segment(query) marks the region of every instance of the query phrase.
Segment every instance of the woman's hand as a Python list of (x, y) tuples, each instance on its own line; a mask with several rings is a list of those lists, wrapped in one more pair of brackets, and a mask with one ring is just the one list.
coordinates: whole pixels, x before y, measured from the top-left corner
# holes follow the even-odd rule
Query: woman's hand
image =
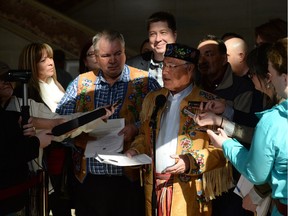
[(221, 114), (225, 111), (226, 103), (225, 105), (225, 100), (221, 99), (221, 100), (219, 99), (217, 100), (210, 100), (206, 103), (205, 107), (203, 103), (200, 104), (200, 108), (202, 111), (211, 112), (217, 114)]
[(211, 130), (208, 129), (207, 132), (208, 136), (209, 135), (211, 142), (213, 145), (214, 146), (218, 148), (222, 148), (222, 146), (223, 142), (229, 139), (230, 139), (224, 131), (223, 129), (219, 128), (218, 127), (219, 134), (220, 135), (218, 135)]
[(211, 112), (206, 112), (204, 113), (200, 113), (202, 114), (195, 115), (194, 121), (200, 126), (215, 125), (220, 126), (221, 122), (221, 119), (222, 117), (215, 114)]
[[(23, 135), (26, 136), (30, 137), (31, 136), (35, 136), (36, 132), (36, 130), (32, 122), (33, 122), (33, 118), (31, 116), (28, 120), (28, 123), (24, 125), (23, 126)], [(19, 122), (23, 121), (22, 120), (22, 119), (20, 116)]]
[(242, 202), (242, 206), (243, 208), (252, 212), (256, 212), (257, 205), (253, 204), (253, 203), (248, 193), (243, 199)]
[(40, 148), (44, 148), (51, 144), (51, 143), (53, 136), (52, 134), (51, 136), (51, 130), (40, 130), (42, 131), (38, 131), (36, 134), (36, 137), (39, 139), (40, 143)]

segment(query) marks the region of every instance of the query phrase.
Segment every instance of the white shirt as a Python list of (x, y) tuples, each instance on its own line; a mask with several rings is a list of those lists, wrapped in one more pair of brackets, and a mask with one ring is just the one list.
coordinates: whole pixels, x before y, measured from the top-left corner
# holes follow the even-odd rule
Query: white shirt
[(166, 168), (175, 164), (175, 159), (170, 158), (170, 155), (176, 154), (177, 146), (178, 135), (180, 120), (180, 104), (183, 99), (188, 95), (189, 95), (192, 90), (192, 84), (187, 87), (187, 88), (180, 92), (174, 95), (170, 93), (167, 99), (167, 105), (166, 109), (163, 113), (161, 120), (159, 134), (156, 143), (156, 173), (160, 173)]
[(154, 62), (153, 59), (151, 59), (148, 72), (149, 72), (149, 75), (150, 73), (152, 77), (156, 79), (161, 87), (163, 87), (164, 83), (163, 82), (162, 75), (163, 63), (161, 62)]

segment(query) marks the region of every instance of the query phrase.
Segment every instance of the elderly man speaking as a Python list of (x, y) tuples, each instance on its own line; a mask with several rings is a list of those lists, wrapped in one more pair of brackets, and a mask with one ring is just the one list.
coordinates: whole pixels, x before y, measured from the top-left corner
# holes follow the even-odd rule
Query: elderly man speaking
[(196, 215), (211, 215), (211, 205), (210, 200), (224, 191), (229, 187), (229, 173), (226, 161), (221, 150), (215, 148), (209, 144), (209, 139), (205, 131), (199, 129), (193, 119), (193, 114), (200, 112), (198, 103), (207, 101), (213, 95), (195, 86), (193, 81), (199, 57), (199, 50), (180, 44), (167, 44), (163, 66), (163, 76), (164, 88), (150, 93), (146, 96), (143, 103), (141, 117), (142, 124), (139, 134), (125, 155), (133, 156), (143, 152), (151, 156), (153, 160), (152, 164), (143, 168), (146, 199), (146, 215), (171, 216)]

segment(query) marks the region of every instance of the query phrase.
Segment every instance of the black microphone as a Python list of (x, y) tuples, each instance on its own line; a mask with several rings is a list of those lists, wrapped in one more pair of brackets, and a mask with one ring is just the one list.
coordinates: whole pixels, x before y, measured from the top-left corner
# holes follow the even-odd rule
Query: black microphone
[(152, 202), (152, 216), (157, 216), (157, 204), (156, 185), (156, 173), (155, 169), (156, 159), (156, 134), (157, 120), (157, 116), (159, 109), (163, 107), (165, 104), (167, 100), (167, 99), (164, 95), (160, 94), (162, 95), (158, 95), (155, 100), (155, 106), (150, 120), (149, 125), (152, 129), (152, 143), (151, 141), (152, 147), (152, 155), (154, 163), (153, 170), (153, 187), (151, 200)]
[(162, 95), (158, 95), (156, 98), (155, 103), (155, 107), (153, 113), (152, 112), (150, 123), (149, 122), (150, 127), (155, 127), (156, 125), (156, 120), (159, 109), (163, 107), (165, 104), (167, 100), (167, 99), (164, 95), (160, 94)]

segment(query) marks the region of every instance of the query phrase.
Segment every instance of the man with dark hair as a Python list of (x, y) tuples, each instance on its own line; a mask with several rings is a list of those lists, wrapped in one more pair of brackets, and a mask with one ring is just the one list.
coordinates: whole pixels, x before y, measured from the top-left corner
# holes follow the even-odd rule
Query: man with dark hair
[(277, 19), (272, 19), (267, 22), (255, 27), (255, 41), (257, 47), (263, 43), (273, 43), (282, 38), (287, 37), (287, 22), (279, 18), (275, 18)]
[(164, 55), (166, 48), (166, 44), (175, 43), (177, 36), (176, 26), (176, 22), (174, 16), (167, 12), (156, 12), (149, 17), (147, 21), (147, 26), (148, 36), (151, 48), (152, 48), (152, 52), (148, 52), (138, 56), (131, 58), (127, 60), (127, 64), (133, 67), (135, 67), (149, 72), (153, 77), (157, 79), (158, 83), (163, 87), (162, 75), (162, 71)]
[[(227, 58), (227, 50), (224, 42), (214, 35), (207, 35), (199, 43), (198, 47), (200, 54), (198, 69), (201, 76), (201, 80), (199, 84), (204, 90), (211, 92), (221, 98), (221, 100), (212, 98), (205, 106), (204, 110), (209, 111), (222, 116), (242, 125), (253, 127), (257, 124), (258, 120), (254, 113), (257, 106), (254, 106), (253, 101), (253, 92), (254, 88), (253, 84), (246, 79), (235, 75), (232, 70)], [(242, 207), (242, 199), (237, 195), (233, 191), (235, 187), (231, 187), (228, 192), (223, 194), (222, 196), (218, 196), (213, 202), (213, 215), (215, 216), (246, 215), (245, 211)], [(234, 184), (236, 184), (240, 176), (240, 174), (233, 168), (233, 176)], [(247, 143), (245, 147), (250, 147)]]

